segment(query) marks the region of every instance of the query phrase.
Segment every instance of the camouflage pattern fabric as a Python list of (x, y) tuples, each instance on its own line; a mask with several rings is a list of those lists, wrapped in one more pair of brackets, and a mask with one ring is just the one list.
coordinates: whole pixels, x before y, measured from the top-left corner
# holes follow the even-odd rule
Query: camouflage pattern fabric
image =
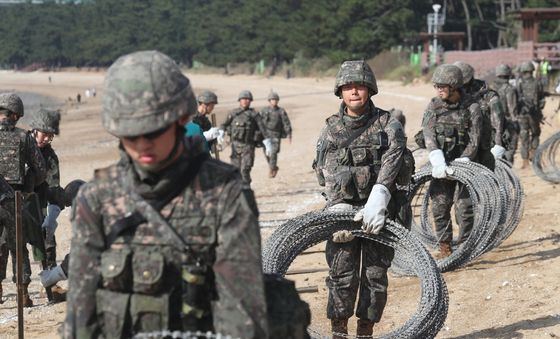
[(59, 134), (59, 126), (61, 117), (60, 112), (48, 110), (41, 107), (32, 117), (30, 124), (31, 129), (40, 131), (45, 133), (49, 133), (57, 135)]
[(520, 130), (519, 137), (521, 142), (520, 151), (522, 158), (532, 160), (532, 156), (539, 144), (539, 139), (541, 132), (540, 124), (543, 118), (542, 110), (545, 102), (542, 84), (529, 74), (523, 76), (517, 86), (517, 90), (519, 102), (519, 124)]
[(197, 102), (200, 103), (209, 104), (211, 103), (218, 104), (218, 101), (217, 96), (214, 92), (206, 90), (207, 91), (204, 91), (197, 96)]
[(340, 97), (340, 89), (343, 85), (350, 84), (361, 84), (367, 86), (369, 89), (370, 97), (378, 93), (378, 89), (375, 76), (369, 65), (363, 60), (354, 60), (352, 61), (347, 61), (343, 62), (337, 74), (335, 79), (334, 94)]
[(391, 113), (391, 116), (400, 122), (403, 128), (404, 131), (405, 129), (406, 121), (406, 117), (401, 109), (392, 108), (389, 112)]
[[(383, 184), (394, 192), (396, 179), (401, 166), (406, 139), (400, 123), (390, 116), (389, 112), (379, 109), (370, 100), (366, 112), (356, 119), (345, 114), (345, 105), (342, 104), (338, 113), (328, 118), (317, 143), (317, 158), (315, 162), (316, 170), (322, 174), (326, 183), (327, 207), (342, 202), (358, 206), (364, 205), (374, 184)], [(330, 268), (327, 283), (329, 290), (329, 298), (326, 315), (331, 319), (349, 318), (354, 312), (354, 305), (357, 294), (359, 298), (356, 314), (358, 318), (379, 321), (386, 303), (387, 293), (387, 271), (393, 256), (392, 250), (368, 241), (356, 240), (346, 244), (338, 244), (328, 240), (326, 250), (327, 262)], [(370, 125), (346, 147), (340, 147), (349, 137), (353, 131), (358, 130), (369, 123)], [(395, 217), (398, 207), (392, 199), (388, 207), (390, 219)], [(362, 260), (362, 268), (360, 272), (360, 256)]]
[(234, 141), (231, 145), (232, 151), (230, 159), (232, 165), (238, 168), (241, 172), (241, 176), (246, 183), (250, 184), (252, 181), (250, 173), (252, 168), (254, 164), (255, 152), (255, 147), (252, 145)]
[[(499, 95), (500, 100), (505, 111), (505, 115), (504, 132), (502, 137), (504, 146), (506, 149), (505, 156), (506, 160), (513, 164), (514, 159), (514, 155), (517, 149), (519, 134), (518, 111), (519, 113), (517, 93), (515, 87), (510, 84), (507, 78), (497, 78), (493, 84), (492, 87)], [(508, 74), (505, 70), (504, 74)]]
[(292, 132), (291, 123), (286, 111), (282, 108), (277, 106), (278, 107), (268, 107), (262, 110), (260, 113), (262, 120), (272, 144), (270, 155), (267, 159), (270, 169), (275, 169), (277, 166), (277, 162), (278, 154), (280, 151), (281, 138), (291, 137)]
[[(75, 200), (71, 219), (73, 232), (70, 257), (68, 306), (64, 332), (65, 338), (128, 337), (139, 331), (168, 330), (208, 330), (243, 338), (268, 338), (267, 314), (263, 281), (258, 214), (252, 191), (244, 184), (235, 168), (212, 159), (205, 160), (186, 188), (158, 211), (152, 206), (176, 188), (178, 178), (193, 165), (193, 157), (204, 152), (203, 144), (195, 139), (185, 139), (185, 150), (177, 161), (158, 174), (155, 186), (151, 184), (154, 178), (147, 172), (141, 172), (124, 153), (120, 162), (106, 169), (97, 171), (94, 179), (81, 187)], [(136, 228), (118, 235), (112, 245), (106, 242), (114, 224), (137, 212), (143, 216)], [(199, 305), (183, 304), (188, 295), (206, 307), (199, 313), (189, 313)], [(187, 243), (188, 247), (178, 240), (180, 236)], [(169, 226), (176, 230), (178, 237), (171, 232)]]
[(453, 238), (453, 228), (451, 222), (451, 216), (450, 212), (454, 202), (454, 196), (457, 195), (456, 199), (455, 214), (457, 223), (460, 227), (460, 242), (467, 239), (474, 225), (474, 213), (471, 199), (466, 188), (461, 184), (453, 180), (439, 179), (433, 179), (430, 184), (429, 191), (430, 198), (432, 199), (432, 213), (434, 217), (434, 224), (436, 236), (439, 242), (451, 242)]
[(0, 109), (5, 109), (16, 114), (20, 118), (24, 116), (24, 107), (23, 103), (21, 99), (17, 94), (13, 93), (0, 93)]
[(204, 115), (199, 112), (198, 111), (194, 117), (193, 117), (192, 121), (200, 126), (203, 131), (207, 131), (211, 129), (212, 125), (211, 122), (206, 115)]
[(270, 156), (265, 155), (267, 161), (271, 170), (277, 170), (278, 168), (277, 164), (278, 160), (278, 154), (280, 151), (281, 143), (281, 139), (279, 138), (270, 138), (270, 145), (271, 143), (270, 152)]
[(446, 64), (442, 64), (436, 68), (432, 76), (432, 83), (440, 85), (447, 85), (455, 89), (460, 88), (463, 84), (464, 80), (463, 78), (463, 74), (460, 68), (454, 65)]

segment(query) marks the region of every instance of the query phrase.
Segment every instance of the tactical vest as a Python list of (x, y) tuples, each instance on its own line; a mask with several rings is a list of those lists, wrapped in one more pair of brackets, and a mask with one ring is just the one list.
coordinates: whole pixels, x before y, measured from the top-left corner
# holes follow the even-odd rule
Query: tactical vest
[(539, 92), (538, 94), (539, 89), (537, 80), (533, 78), (527, 79), (521, 79), (518, 85), (518, 98), (520, 106), (519, 115), (531, 115), (535, 114), (538, 110), (539, 102), (538, 98)]
[[(97, 310), (103, 332), (106, 337), (130, 337), (132, 333), (166, 330), (193, 330), (212, 331), (211, 300), (215, 299), (215, 287), (212, 266), (216, 244), (218, 215), (216, 209), (219, 194), (210, 190), (195, 191), (192, 187), (211, 187), (203, 181), (208, 176), (197, 176), (198, 185), (190, 185), (180, 194), (186, 203), (175, 205), (170, 218), (174, 225), (181, 225), (178, 231), (188, 246), (179, 243), (176, 238), (157, 237), (159, 235), (173, 232), (163, 224), (165, 220), (161, 217), (149, 220), (141, 220), (136, 229), (137, 236), (118, 236), (105, 250), (101, 255), (101, 287), (96, 292)], [(106, 235), (110, 236), (110, 230), (125, 222), (137, 223), (138, 213), (145, 217), (148, 203), (135, 201), (124, 190), (121, 181), (122, 175), (115, 165), (104, 170), (98, 170), (95, 176), (100, 181), (98, 193), (102, 200), (104, 208), (101, 212), (104, 222), (111, 226)], [(148, 226), (159, 227), (156, 236), (150, 233)], [(142, 232), (146, 232), (150, 239), (149, 243), (143, 240)], [(116, 211), (115, 207), (124, 205), (123, 209)]]
[(232, 113), (234, 117), (231, 124), (231, 136), (233, 141), (249, 144), (254, 144), (255, 140), (255, 133), (258, 128), (254, 119), (251, 115), (252, 109), (246, 110), (237, 110), (236, 112)]
[(460, 114), (459, 121), (455, 121), (451, 122), (441, 119), (444, 115), (452, 113), (450, 111), (436, 112), (435, 135), (438, 146), (444, 153), (446, 159), (449, 160), (460, 157), (465, 149), (469, 142), (469, 135), (468, 133), (471, 126), (470, 115), (470, 111), (464, 107), (460, 107)]
[(282, 114), (284, 114), (284, 110), (280, 108), (273, 109), (268, 107), (261, 115), (262, 117), (263, 123), (267, 130), (272, 133), (274, 137), (281, 137), (284, 133), (284, 128), (282, 118)]
[(509, 88), (510, 90), (510, 85), (505, 82), (500, 84), (496, 83), (495, 84), (494, 89), (498, 94), (500, 102), (504, 111), (504, 113), (505, 117), (510, 118), (512, 117), (513, 112), (509, 112), (509, 107), (507, 102), (508, 90)]
[(10, 185), (23, 185), (25, 180), (25, 159), (24, 154), (26, 149), (25, 144), (27, 140), (25, 132), (22, 129), (14, 128), (10, 130), (4, 129), (0, 130), (0, 173)]

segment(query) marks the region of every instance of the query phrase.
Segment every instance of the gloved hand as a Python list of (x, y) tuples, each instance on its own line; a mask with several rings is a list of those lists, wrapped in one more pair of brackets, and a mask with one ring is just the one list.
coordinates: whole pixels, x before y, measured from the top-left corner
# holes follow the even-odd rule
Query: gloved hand
[(217, 142), (219, 145), (223, 145), (224, 144), (225, 134), (224, 130), (220, 129), (219, 130), (218, 129), (219, 133), (219, 134), (217, 138)]
[(465, 162), (463, 163), (470, 162), (470, 158), (466, 157), (459, 157), (461, 158), (456, 158), (455, 161), (460, 162)]
[(354, 221), (363, 221), (362, 229), (367, 233), (378, 234), (385, 224), (385, 216), (388, 204), (391, 198), (391, 195), (387, 187), (381, 184), (375, 184), (372, 189), (365, 205), (354, 217)]
[(434, 150), (429, 153), (429, 160), (432, 166), (432, 176), (435, 178), (441, 179), (446, 177), (447, 168), (448, 168), (446, 163), (445, 160), (442, 150), (438, 149)]
[(46, 230), (50, 230), (53, 234), (56, 229), (57, 225), (57, 224), (56, 220), (61, 212), (61, 208), (58, 206), (54, 204), (49, 204), (47, 207), (47, 215), (46, 215), (42, 224), (42, 227), (46, 229)]
[(265, 154), (268, 158), (271, 154), (272, 148), (272, 143), (270, 138), (267, 138), (262, 141), (262, 142), (265, 148)]
[(506, 150), (505, 148), (499, 145), (496, 145), (492, 147), (491, 152), (494, 156), (495, 159), (501, 159), (503, 156)]
[(217, 139), (220, 135), (220, 130), (216, 127), (212, 127), (207, 131), (203, 132), (204, 136), (207, 141), (211, 141)]
[(355, 238), (353, 234), (348, 230), (343, 230), (333, 233), (332, 238), (333, 242), (338, 243), (344, 243), (352, 241)]

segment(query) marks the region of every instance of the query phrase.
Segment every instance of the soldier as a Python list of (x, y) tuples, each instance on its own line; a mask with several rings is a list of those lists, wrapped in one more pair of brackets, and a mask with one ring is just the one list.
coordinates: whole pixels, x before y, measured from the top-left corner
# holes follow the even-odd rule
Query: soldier
[(216, 127), (212, 127), (212, 124), (208, 117), (212, 112), (216, 104), (218, 104), (218, 100), (216, 94), (210, 91), (204, 91), (197, 97), (198, 107), (197, 112), (194, 117), (192, 121), (200, 126), (203, 132), (203, 134), (208, 143), (209, 149), (211, 149), (214, 144), (216, 139), (223, 135), (223, 131)]
[(432, 173), (433, 179), (430, 184), (429, 193), (432, 200), (432, 209), (435, 225), (436, 234), (439, 241), (439, 251), (438, 258), (446, 257), (452, 254), (451, 243), (453, 237), (450, 211), (453, 204), (455, 189), (458, 188), (458, 196), (456, 214), (461, 230), (461, 241), (467, 239), (474, 224), (474, 217), (472, 203), (467, 191), (462, 185), (453, 180), (447, 180), (447, 167), (446, 163), (454, 160), (467, 162), (476, 161), (481, 131), (481, 113), (479, 105), (466, 96), (460, 90), (463, 78), (463, 72), (455, 65), (443, 64), (436, 68), (432, 80), (438, 96), (432, 99), (424, 114), (423, 127), (426, 148), (429, 152), (429, 159), (432, 166)]
[[(506, 64), (501, 64), (496, 67), (496, 75), (497, 77), (492, 86), (492, 87), (499, 95), (500, 100), (505, 113), (505, 120), (503, 138), (503, 143), (506, 149), (504, 154), (506, 160), (513, 164), (519, 136), (518, 109), (518, 102), (517, 93), (515, 87), (510, 84), (510, 79), (512, 76), (512, 69)], [(497, 156), (500, 154), (494, 154)]]
[(540, 125), (543, 119), (542, 109), (544, 108), (545, 100), (542, 85), (538, 80), (534, 78), (532, 74), (535, 68), (532, 63), (530, 61), (520, 64), (519, 70), (522, 75), (517, 84), (517, 90), (519, 102), (519, 117), (518, 117), (520, 128), (521, 154), (523, 161), (522, 168), (527, 168), (530, 159), (532, 161), (533, 155), (539, 144), (539, 139), (541, 132)]
[[(377, 234), (384, 225), (386, 214), (393, 219), (399, 209), (391, 194), (395, 191), (395, 181), (401, 165), (405, 146), (405, 137), (400, 123), (387, 112), (376, 107), (370, 99), (378, 90), (373, 72), (365, 61), (345, 61), (341, 66), (336, 77), (334, 94), (342, 99), (339, 111), (327, 119), (317, 144), (317, 155), (313, 166), (319, 176), (319, 184), (326, 187), (327, 208), (331, 210), (349, 210), (364, 206), (356, 215), (355, 221), (363, 220), (363, 228), (366, 232)], [(388, 272), (394, 253), (391, 248), (368, 240), (355, 239), (349, 231), (340, 231), (327, 241), (326, 257), (330, 270), (326, 283), (329, 290), (327, 316), (331, 321), (333, 338), (346, 338), (348, 320), (354, 313), (354, 307), (357, 295), (359, 295), (356, 314), (358, 318), (357, 336), (371, 337), (374, 324), (380, 321), (387, 299)]]
[[(16, 123), (24, 114), (24, 107), (20, 97), (13, 93), (1, 93), (0, 98), (0, 146), (3, 150), (0, 154), (0, 173), (10, 185), (14, 191), (18, 190), (23, 192), (26, 199), (31, 200), (34, 189), (44, 181), (46, 176), (46, 168), (44, 160), (31, 133), (16, 127)], [(23, 245), (23, 305), (30, 308), (33, 304), (28, 292), (28, 286), (31, 280), (31, 269), (28, 249)], [(16, 263), (15, 242), (15, 224), (6, 229), (5, 234), (7, 247), (12, 256), (12, 264), (14, 275), (13, 281), (15, 282)], [(8, 259), (7, 252), (0, 254), (0, 282), (4, 278)], [(25, 227), (34, 227), (28, 223)]]
[(96, 170), (93, 180), (81, 187), (74, 201), (71, 219), (73, 232), (70, 255), (68, 304), (65, 325), (65, 338), (130, 337), (137, 333), (167, 330), (215, 332), (243, 338), (267, 338), (267, 312), (263, 286), (260, 239), (257, 217), (258, 212), (252, 192), (234, 167), (209, 158), (198, 138), (183, 137), (185, 123), (197, 110), (190, 83), (173, 60), (158, 51), (143, 51), (122, 56), (108, 69), (104, 85), (103, 110), (103, 126), (120, 140), (121, 160), (108, 168)]
[(493, 90), (489, 89), (485, 81), (474, 78), (474, 70), (472, 66), (461, 61), (458, 61), (453, 64), (461, 70), (463, 78), (463, 84), (462, 88), (464, 93), (479, 104), (481, 112), (482, 124), (481, 138), (479, 144), (480, 148), (478, 152), (477, 161), (488, 168), (494, 171), (496, 154), (500, 158), (504, 155), (505, 149), (502, 144), (502, 136), (503, 132), (505, 115), (498, 94)]
[(392, 117), (399, 121), (401, 124), (403, 128), (403, 132), (405, 130), (406, 120), (406, 116), (405, 116), (403, 111), (399, 109), (395, 108), (391, 108), (389, 111)]
[(280, 99), (278, 94), (274, 92), (270, 92), (268, 96), (268, 100), (270, 104), (269, 107), (263, 109), (260, 113), (264, 125), (267, 131), (270, 141), (270, 150), (267, 154), (265, 153), (269, 167), (269, 177), (274, 178), (277, 174), (278, 170), (277, 161), (278, 154), (280, 151), (281, 138), (287, 138), (291, 144), (292, 138), (292, 133), (291, 124), (287, 113), (283, 108), (278, 106), (278, 103)]
[[(0, 236), (1, 234), (0, 243), (0, 253), (1, 259), (5, 261), (3, 268), (0, 272), (0, 304), (3, 303), (2, 297), (3, 295), (3, 291), (1, 282), (6, 276), (6, 264), (9, 253), (8, 248), (8, 243), (16, 242), (13, 238), (15, 235), (15, 222), (14, 213), (15, 209), (14, 202), (14, 192), (12, 188), (4, 178), (3, 176), (0, 176)], [(8, 235), (11, 237), (8, 239)]]
[(253, 97), (251, 91), (244, 90), (239, 93), (238, 99), (240, 107), (229, 113), (225, 121), (221, 126), (222, 130), (227, 131), (232, 141), (231, 164), (240, 169), (242, 177), (248, 184), (252, 183), (250, 173), (254, 163), (255, 149), (256, 145), (262, 142), (265, 148), (265, 152), (268, 152), (270, 145), (266, 129), (262, 122), (260, 115), (254, 109), (250, 107)]

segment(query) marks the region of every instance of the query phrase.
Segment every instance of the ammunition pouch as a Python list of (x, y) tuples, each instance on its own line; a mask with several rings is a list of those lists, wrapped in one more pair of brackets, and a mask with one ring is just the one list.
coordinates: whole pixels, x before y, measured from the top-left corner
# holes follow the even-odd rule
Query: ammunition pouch
[(133, 333), (158, 331), (170, 329), (170, 299), (171, 293), (163, 293), (165, 294), (156, 295), (132, 294), (130, 301), (130, 313), (132, 324)]
[(412, 176), (415, 170), (415, 160), (413, 155), (411, 151), (406, 147), (403, 152), (403, 159), (398, 173), (396, 179), (396, 184), (402, 186), (407, 186), (411, 183)]
[(131, 333), (127, 333), (129, 328), (130, 316), (128, 312), (131, 294), (116, 292), (105, 289), (96, 289), (96, 304), (97, 318), (104, 337), (107, 338), (124, 338), (131, 337)]
[(132, 250), (128, 247), (117, 249), (111, 249), (102, 253), (101, 256), (101, 274), (103, 279), (102, 284), (104, 288), (114, 291), (129, 292), (132, 280), (131, 264)]
[(438, 124), (435, 126), (436, 138), (439, 148), (443, 150), (444, 153), (447, 160), (452, 159), (459, 157), (462, 153), (465, 147), (468, 143), (468, 135), (466, 129), (459, 125), (445, 124)]

